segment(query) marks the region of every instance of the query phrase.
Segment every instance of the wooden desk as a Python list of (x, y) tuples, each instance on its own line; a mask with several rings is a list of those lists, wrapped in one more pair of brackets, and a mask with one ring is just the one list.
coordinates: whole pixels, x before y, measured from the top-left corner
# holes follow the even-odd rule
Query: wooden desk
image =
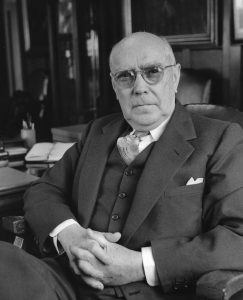
[(31, 175), (27, 174), (24, 172), (8, 167), (0, 168), (0, 217), (5, 215), (14, 214), (14, 212), (18, 213), (22, 208), (23, 203), (22, 200), (23, 195), (27, 187), (34, 181), (38, 179), (38, 177)]
[[(38, 179), (38, 177), (28, 174), (22, 171), (17, 170), (9, 167), (0, 168), (0, 240), (12, 243), (16, 240), (16, 235), (12, 232), (3, 228), (2, 219), (3, 216), (23, 215), (23, 195), (27, 187), (34, 181)], [(27, 226), (24, 234), (17, 235), (23, 239), (23, 243), (22, 247), (30, 253), (37, 256), (40, 255), (37, 246), (35, 245), (32, 233)]]

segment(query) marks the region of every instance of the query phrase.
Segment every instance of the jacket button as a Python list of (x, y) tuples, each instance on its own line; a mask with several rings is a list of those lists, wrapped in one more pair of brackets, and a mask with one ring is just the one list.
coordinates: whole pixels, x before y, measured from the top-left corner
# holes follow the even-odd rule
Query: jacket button
[(123, 199), (128, 196), (127, 195), (127, 194), (123, 192), (124, 193), (120, 193), (118, 194), (119, 198)]
[(113, 214), (111, 218), (112, 218), (113, 221), (118, 221), (116, 220), (120, 219), (119, 215), (117, 214)]

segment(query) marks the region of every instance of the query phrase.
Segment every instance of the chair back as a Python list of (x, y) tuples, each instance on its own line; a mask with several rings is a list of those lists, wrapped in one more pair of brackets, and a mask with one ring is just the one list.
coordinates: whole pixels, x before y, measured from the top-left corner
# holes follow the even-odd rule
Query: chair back
[(191, 69), (182, 69), (181, 72), (180, 83), (179, 81), (178, 91), (176, 95), (176, 97), (182, 105), (188, 104), (191, 103), (209, 103), (211, 99), (211, 93), (212, 79), (207, 76), (203, 71)]
[(231, 107), (224, 106), (211, 104), (205, 104), (201, 103), (203, 104), (189, 104), (185, 105), (186, 109), (191, 112), (196, 113), (212, 118), (237, 123), (243, 128), (243, 112), (242, 112), (235, 108)]

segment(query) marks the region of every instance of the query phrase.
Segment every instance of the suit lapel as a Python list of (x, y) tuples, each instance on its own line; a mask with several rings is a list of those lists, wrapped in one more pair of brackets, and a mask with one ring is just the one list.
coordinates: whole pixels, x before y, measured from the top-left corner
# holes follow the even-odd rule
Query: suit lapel
[(194, 150), (193, 146), (187, 141), (196, 137), (194, 127), (191, 118), (181, 105), (176, 105), (175, 111), (165, 131), (159, 140), (155, 144), (149, 158), (146, 163), (144, 170), (140, 178), (130, 212), (123, 229), (121, 243), (126, 246), (132, 236), (148, 215), (155, 204), (163, 193), (170, 179), (181, 165), (185, 162)]
[(79, 219), (83, 227), (87, 227), (90, 221), (94, 207), (98, 194), (100, 184), (106, 163), (111, 150), (114, 146), (117, 139), (126, 128), (126, 124), (123, 120), (119, 119), (111, 122), (96, 133), (92, 137), (88, 146), (87, 153), (88, 154), (84, 157), (84, 161), (80, 171), (80, 176), (78, 186), (78, 209)]

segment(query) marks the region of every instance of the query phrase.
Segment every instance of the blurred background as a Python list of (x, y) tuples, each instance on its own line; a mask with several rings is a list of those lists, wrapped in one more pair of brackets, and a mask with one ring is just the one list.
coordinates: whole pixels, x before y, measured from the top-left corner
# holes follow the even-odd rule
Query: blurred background
[[(131, 32), (144, 30), (166, 36), (171, 43), (178, 62), (183, 66), (182, 80), (177, 96), (183, 102), (206, 102), (231, 106), (243, 110), (242, 85), (243, 0), (84, 0), (0, 0), (0, 135), (5, 136), (13, 136), (18, 133), (22, 121), (28, 115), (35, 124), (38, 140), (50, 139), (50, 128), (85, 123), (90, 120), (119, 110), (110, 82), (108, 59), (112, 45)], [(191, 90), (193, 83), (196, 89)]]

